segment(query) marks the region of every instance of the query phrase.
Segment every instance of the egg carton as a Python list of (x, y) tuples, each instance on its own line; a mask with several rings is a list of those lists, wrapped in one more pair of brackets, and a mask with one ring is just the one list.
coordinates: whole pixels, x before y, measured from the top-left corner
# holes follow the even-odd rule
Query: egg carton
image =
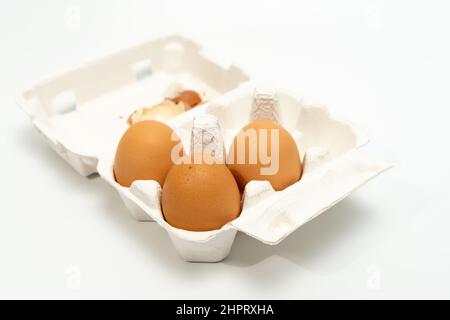
[(241, 215), (218, 230), (202, 232), (195, 232), (174, 228), (165, 221), (161, 209), (161, 186), (155, 181), (135, 181), (128, 189), (115, 182), (113, 171), (114, 155), (118, 141), (128, 127), (126, 119), (137, 107), (159, 102), (161, 97), (182, 86), (201, 92), (207, 102), (166, 122), (178, 133), (186, 150), (189, 150), (193, 121), (198, 115), (208, 114), (216, 117), (220, 125), (226, 151), (237, 132), (248, 123), (253, 111), (255, 86), (248, 82), (248, 76), (237, 67), (229, 64), (219, 63), (190, 40), (176, 36), (170, 36), (128, 49), (39, 83), (24, 91), (18, 101), (30, 116), (34, 124), (56, 151), (81, 174), (86, 176), (98, 172), (101, 178), (115, 188), (134, 218), (141, 221), (154, 221), (167, 231), (176, 249), (184, 260), (199, 262), (216, 262), (228, 257), (238, 230), (269, 245), (276, 245), (298, 228), (346, 197), (354, 190), (389, 168), (389, 164), (366, 157), (359, 148), (368, 142), (367, 135), (355, 125), (330, 115), (324, 106), (307, 102), (286, 90), (277, 90), (278, 112), (275, 117), (294, 137), (303, 160), (303, 174), (301, 180), (281, 191), (275, 191), (267, 181), (251, 181), (244, 189)]
[[(279, 105), (279, 121), (293, 136), (303, 159), (303, 174), (301, 180), (281, 191), (275, 191), (268, 181), (251, 181), (244, 190), (241, 214), (238, 218), (224, 225), (220, 230), (196, 232), (174, 228), (165, 221), (160, 205), (161, 187), (156, 181), (136, 181), (128, 188), (121, 186), (115, 181), (113, 172), (114, 152), (105, 155), (99, 160), (98, 171), (102, 178), (117, 190), (134, 217), (141, 220), (150, 217), (167, 231), (176, 249), (184, 260), (199, 262), (214, 262), (222, 260), (229, 254), (237, 232), (242, 232), (269, 245), (276, 245), (298, 228), (343, 199), (353, 191), (390, 167), (388, 163), (370, 159), (359, 148), (368, 142), (367, 135), (355, 125), (330, 115), (325, 106), (307, 103), (285, 90), (277, 90)], [(167, 123), (179, 134), (186, 151), (189, 149), (194, 117), (203, 114), (213, 115), (217, 118), (221, 128), (226, 150), (228, 150), (237, 132), (249, 122), (254, 94), (255, 85), (247, 84), (207, 103), (196, 115), (184, 114)]]

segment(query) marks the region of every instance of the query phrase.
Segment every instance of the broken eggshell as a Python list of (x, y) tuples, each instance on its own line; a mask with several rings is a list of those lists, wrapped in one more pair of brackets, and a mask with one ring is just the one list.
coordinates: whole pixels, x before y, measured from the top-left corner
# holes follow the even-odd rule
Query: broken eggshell
[(144, 107), (138, 109), (130, 115), (127, 122), (130, 126), (138, 122), (149, 120), (165, 121), (170, 119), (186, 111), (186, 105), (182, 102), (176, 103), (170, 100), (165, 100), (160, 103), (156, 105), (149, 107)]
[(200, 95), (196, 91), (190, 90), (182, 91), (173, 98), (168, 98), (161, 102), (153, 106), (147, 107), (143, 107), (136, 110), (130, 115), (127, 122), (130, 126), (138, 122), (146, 120), (150, 120), (165, 121), (175, 117), (180, 114), (191, 109), (196, 106), (202, 102)]
[(186, 110), (188, 110), (196, 106), (201, 103), (202, 103), (202, 99), (199, 94), (195, 91), (191, 90), (185, 90), (181, 92), (176, 97), (172, 98), (172, 101), (178, 104), (178, 103), (182, 103), (186, 106)]

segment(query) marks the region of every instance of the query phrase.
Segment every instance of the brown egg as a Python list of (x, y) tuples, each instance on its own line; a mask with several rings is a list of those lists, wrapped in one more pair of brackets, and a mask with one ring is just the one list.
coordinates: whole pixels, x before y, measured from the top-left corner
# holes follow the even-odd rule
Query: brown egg
[(202, 102), (200, 95), (196, 92), (192, 90), (186, 90), (182, 92), (181, 91), (180, 95), (172, 99), (175, 103), (183, 102), (186, 106), (187, 111), (188, 110), (194, 107)]
[(300, 156), (295, 142), (292, 136), (282, 127), (276, 123), (268, 120), (258, 120), (249, 124), (242, 129), (234, 139), (230, 148), (228, 163), (228, 167), (233, 174), (238, 184), (241, 191), (243, 191), (247, 183), (253, 180), (268, 180), (276, 191), (282, 190), (300, 179), (302, 172), (302, 166)]
[(164, 217), (169, 224), (177, 228), (193, 231), (204, 231), (220, 229), (222, 226), (238, 217), (240, 213), (240, 194), (239, 189), (233, 176), (225, 164), (215, 163), (212, 164), (202, 163), (200, 164), (176, 164), (170, 170), (167, 176), (162, 192), (162, 208)]
[(137, 123), (129, 127), (122, 137), (117, 148), (114, 165), (114, 173), (116, 181), (123, 186), (128, 187), (136, 180), (155, 180), (162, 186), (169, 170), (173, 163), (171, 157), (173, 148), (178, 148), (179, 154), (183, 155), (183, 148), (178, 138), (170, 127), (161, 122), (152, 120), (146, 120)]

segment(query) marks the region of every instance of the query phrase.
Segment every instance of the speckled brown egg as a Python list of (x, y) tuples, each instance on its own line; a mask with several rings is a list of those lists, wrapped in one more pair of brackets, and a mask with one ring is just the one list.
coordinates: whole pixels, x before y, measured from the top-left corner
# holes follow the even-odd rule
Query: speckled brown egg
[(185, 105), (187, 110), (188, 110), (196, 106), (202, 102), (200, 95), (195, 91), (191, 90), (186, 90), (182, 92), (178, 96), (172, 99), (172, 101), (176, 103), (183, 102)]
[(222, 226), (238, 217), (240, 213), (240, 193), (236, 182), (233, 176), (225, 164), (213, 163), (189, 164), (183, 163), (174, 165), (168, 173), (162, 192), (162, 208), (164, 217), (167, 222), (174, 227), (191, 231), (206, 231), (220, 229)]
[(172, 165), (172, 148), (181, 155), (183, 154), (183, 149), (179, 139), (170, 127), (161, 122), (152, 120), (145, 120), (132, 125), (128, 129), (121, 138), (117, 148), (114, 165), (114, 173), (116, 181), (123, 186), (128, 187), (136, 180), (155, 180), (162, 186), (169, 170)]
[[(300, 179), (302, 172), (302, 166), (300, 156), (295, 141), (288, 131), (273, 121), (263, 120), (258, 120), (249, 124), (242, 129), (234, 139), (230, 148), (228, 161), (228, 166), (235, 178), (242, 192), (245, 188), (246, 184), (252, 180), (268, 180), (276, 191), (282, 190)], [(261, 146), (266, 146), (261, 153)], [(278, 161), (276, 161), (276, 151), (278, 155)]]

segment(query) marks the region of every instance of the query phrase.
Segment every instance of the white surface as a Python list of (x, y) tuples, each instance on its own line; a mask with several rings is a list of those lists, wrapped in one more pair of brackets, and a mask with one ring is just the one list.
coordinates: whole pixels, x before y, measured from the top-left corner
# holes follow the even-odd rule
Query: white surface
[[(254, 3), (236, 2), (211, 3), (203, 0), (195, 11), (187, 3), (130, 1), (38, 1), (17, 1), (1, 9), (2, 71), (0, 76), (2, 112), (1, 136), (3, 180), (0, 208), (0, 297), (7, 298), (365, 298), (450, 298), (450, 208), (447, 181), (450, 177), (448, 144), (450, 111), (448, 89), (450, 81), (450, 46), (446, 38), (450, 27), (449, 8), (446, 0), (418, 3), (379, 1), (262, 3), (262, 9), (256, 10)], [(256, 78), (275, 82), (320, 98), (331, 109), (369, 128), (370, 144), (364, 149), (394, 162), (396, 167), (362, 188), (338, 205), (298, 230), (277, 247), (270, 247), (242, 235), (238, 236), (230, 257), (220, 264), (192, 264), (180, 261), (162, 229), (153, 223), (138, 223), (123, 212), (125, 208), (112, 189), (98, 179), (86, 179), (80, 176), (52, 151), (34, 131), (25, 115), (14, 103), (14, 93), (24, 85), (42, 76), (124, 46), (166, 33), (180, 31), (242, 66)]]

